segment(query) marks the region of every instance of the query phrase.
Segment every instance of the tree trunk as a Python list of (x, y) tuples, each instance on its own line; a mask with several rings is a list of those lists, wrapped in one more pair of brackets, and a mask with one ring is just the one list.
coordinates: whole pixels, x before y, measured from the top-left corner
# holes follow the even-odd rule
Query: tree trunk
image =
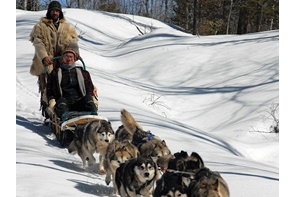
[(149, 0), (147, 0), (145, 1), (146, 15), (144, 16), (149, 17), (150, 16), (149, 13)]
[(185, 28), (188, 32), (189, 28), (189, 5), (187, 4), (189, 4), (188, 0), (185, 0)]
[(168, 0), (165, 0), (165, 8), (164, 21), (167, 22), (169, 21), (167, 21), (168, 19)]
[(27, 10), (27, 8), (28, 0), (24, 0), (23, 3), (23, 10)]
[(230, 8), (229, 11), (227, 23), (226, 34), (229, 34), (229, 30), (230, 22), (231, 15), (233, 6), (233, 0), (231, 0)]
[(262, 10), (262, 6), (258, 3), (260, 2), (257, 2), (256, 13), (256, 19), (255, 23), (256, 29), (255, 28), (256, 32), (258, 32), (260, 31), (261, 24)]
[(193, 16), (193, 33), (191, 34), (196, 35), (197, 35), (198, 31), (197, 28), (197, 23), (198, 19), (196, 18), (198, 18), (197, 14), (198, 6), (197, 8), (198, 4), (198, 0), (194, 0), (193, 7), (193, 13), (194, 11)]
[(247, 33), (248, 19), (248, 9), (247, 7), (242, 5), (239, 12), (239, 17), (237, 30), (237, 34), (245, 34)]

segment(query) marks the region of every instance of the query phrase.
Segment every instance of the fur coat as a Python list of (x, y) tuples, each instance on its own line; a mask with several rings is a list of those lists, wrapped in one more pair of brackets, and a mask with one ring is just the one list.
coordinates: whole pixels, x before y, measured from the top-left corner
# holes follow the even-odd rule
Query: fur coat
[[(47, 56), (52, 57), (61, 55), (62, 51), (66, 48), (74, 48), (75, 52), (79, 54), (78, 41), (78, 36), (76, 32), (74, 27), (69, 24), (64, 18), (59, 21), (59, 26), (57, 30), (54, 25), (52, 20), (45, 17), (42, 17), (40, 21), (34, 26), (30, 34), (30, 40), (35, 48), (35, 52), (30, 70), (30, 73), (33, 75), (38, 76), (43, 73), (45, 73), (45, 68), (42, 62), (43, 58)], [(51, 64), (49, 67), (49, 71), (50, 73), (53, 67)]]

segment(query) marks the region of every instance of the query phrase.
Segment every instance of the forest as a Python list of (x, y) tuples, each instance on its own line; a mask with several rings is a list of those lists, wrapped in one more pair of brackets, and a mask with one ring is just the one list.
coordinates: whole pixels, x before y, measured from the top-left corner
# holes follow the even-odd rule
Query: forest
[[(104, 11), (118, 13), (142, 16), (155, 19), (177, 27), (188, 33), (195, 35), (209, 35), (232, 34), (244, 34), (256, 32), (274, 30), (279, 29), (279, 0), (59, 0), (63, 8), (73, 8)], [(51, 0), (16, 0), (16, 9), (32, 11), (38, 11), (47, 9), (47, 7)]]

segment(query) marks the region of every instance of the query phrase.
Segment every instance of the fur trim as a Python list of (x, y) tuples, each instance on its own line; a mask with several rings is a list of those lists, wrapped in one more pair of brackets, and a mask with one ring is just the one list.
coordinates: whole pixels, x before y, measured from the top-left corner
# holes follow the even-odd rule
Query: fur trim
[[(56, 55), (60, 55), (63, 50), (69, 46), (71, 46), (79, 55), (78, 42), (78, 36), (76, 32), (74, 27), (73, 27), (63, 19), (60, 20), (58, 31), (56, 33), (56, 29), (53, 24), (51, 19), (47, 19), (46, 17), (42, 17), (38, 23), (34, 27), (30, 35), (30, 40), (35, 48), (35, 52), (32, 64), (30, 69), (30, 73), (37, 76), (45, 72), (45, 69), (42, 60), (45, 56), (53, 57)], [(58, 38), (57, 35), (61, 35)]]

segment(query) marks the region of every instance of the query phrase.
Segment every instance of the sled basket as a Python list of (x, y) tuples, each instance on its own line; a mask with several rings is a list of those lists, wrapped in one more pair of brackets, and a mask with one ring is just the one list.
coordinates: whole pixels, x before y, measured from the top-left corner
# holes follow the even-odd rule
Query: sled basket
[(50, 126), (52, 131), (55, 135), (58, 141), (63, 147), (67, 145), (70, 141), (71, 143), (74, 133), (74, 132), (78, 125), (84, 125), (90, 122), (97, 120), (104, 120), (108, 121), (109, 120), (105, 117), (94, 114), (90, 112), (83, 112), (71, 111), (64, 114), (63, 115), (63, 119), (59, 118), (55, 113), (52, 119), (47, 120)]

